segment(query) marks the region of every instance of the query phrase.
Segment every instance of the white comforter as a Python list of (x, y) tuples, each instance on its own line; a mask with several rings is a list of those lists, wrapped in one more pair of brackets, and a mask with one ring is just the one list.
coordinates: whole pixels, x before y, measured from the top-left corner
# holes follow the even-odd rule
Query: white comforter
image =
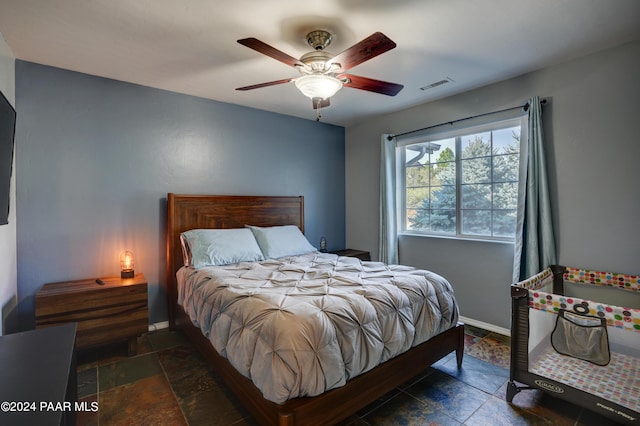
[(210, 340), (218, 353), (227, 358), (238, 371), (253, 381), (267, 399), (277, 403), (301, 396), (313, 396), (342, 385), (350, 379), (456, 325), (458, 310), (451, 285), (442, 277), (434, 273), (405, 266), (391, 265), (316, 252), (304, 255), (199, 269), (183, 268), (178, 271), (179, 302), (193, 321)]

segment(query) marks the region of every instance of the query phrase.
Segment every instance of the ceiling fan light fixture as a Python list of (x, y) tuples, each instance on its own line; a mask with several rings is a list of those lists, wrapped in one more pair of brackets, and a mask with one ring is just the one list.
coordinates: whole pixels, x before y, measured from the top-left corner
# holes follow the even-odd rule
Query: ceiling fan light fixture
[(318, 74), (313, 74), (309, 75), (304, 75), (297, 78), (294, 81), (295, 86), (307, 97), (311, 99), (321, 98), (322, 99), (327, 99), (335, 95), (343, 86), (343, 82), (336, 78), (328, 75)]

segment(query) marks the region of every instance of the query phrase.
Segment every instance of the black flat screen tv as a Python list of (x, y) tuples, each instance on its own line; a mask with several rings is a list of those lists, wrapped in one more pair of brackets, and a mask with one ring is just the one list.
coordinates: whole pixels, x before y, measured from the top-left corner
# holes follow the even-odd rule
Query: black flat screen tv
[(14, 109), (1, 91), (0, 94), (0, 225), (8, 224), (10, 196), (10, 184), (12, 172), (16, 113)]

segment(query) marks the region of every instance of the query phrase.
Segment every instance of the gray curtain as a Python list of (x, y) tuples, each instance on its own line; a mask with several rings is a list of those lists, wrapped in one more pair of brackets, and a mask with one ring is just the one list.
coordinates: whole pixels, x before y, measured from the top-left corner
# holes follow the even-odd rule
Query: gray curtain
[(381, 144), (380, 194), (379, 255), (379, 261), (389, 264), (398, 264), (397, 206), (396, 185), (396, 145), (394, 137), (389, 141), (389, 135), (383, 133)]
[(552, 264), (556, 264), (556, 250), (552, 222), (550, 201), (543, 143), (542, 109), (539, 97), (535, 96), (528, 101), (528, 137), (525, 155), (520, 154), (524, 162), (521, 169), (520, 190), (514, 259), (513, 282), (517, 282), (536, 274)]

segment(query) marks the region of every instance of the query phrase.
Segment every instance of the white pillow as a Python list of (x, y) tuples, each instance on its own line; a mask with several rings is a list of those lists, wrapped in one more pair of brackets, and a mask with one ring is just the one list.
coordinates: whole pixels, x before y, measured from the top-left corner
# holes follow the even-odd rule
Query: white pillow
[(244, 225), (252, 231), (265, 258), (276, 258), (303, 254), (316, 251), (318, 250), (312, 246), (297, 226), (293, 225), (266, 227), (261, 227)]
[(190, 266), (197, 268), (208, 266), (224, 265), (246, 261), (259, 261), (265, 259), (252, 232), (244, 227), (236, 229), (195, 229), (181, 233), (181, 239), (185, 256), (185, 266)]

